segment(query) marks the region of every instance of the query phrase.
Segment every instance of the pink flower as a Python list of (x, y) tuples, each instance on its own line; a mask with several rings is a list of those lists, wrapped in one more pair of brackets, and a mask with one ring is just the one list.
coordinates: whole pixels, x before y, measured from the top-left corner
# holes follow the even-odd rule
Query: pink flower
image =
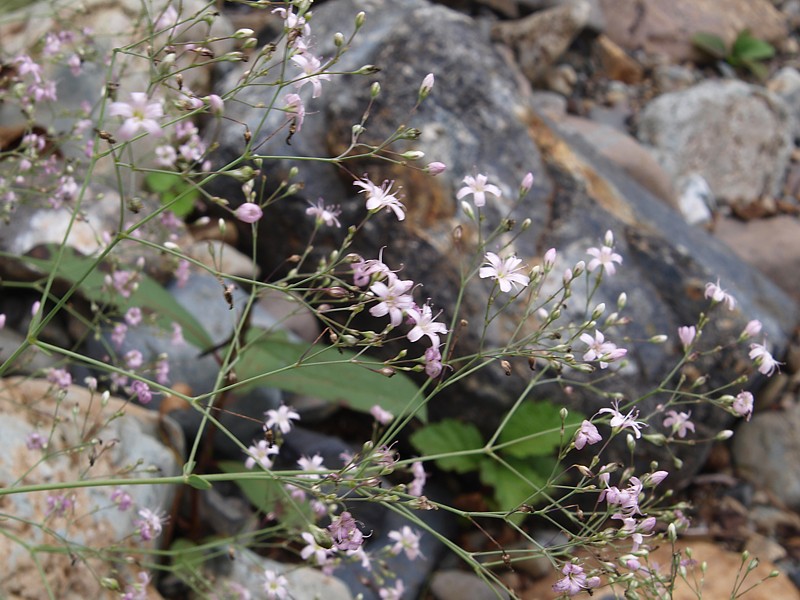
[(601, 441), (602, 441), (602, 437), (595, 426), (589, 420), (583, 420), (581, 426), (577, 432), (574, 443), (577, 450), (581, 450), (587, 444), (592, 445)]
[(117, 509), (122, 512), (126, 511), (133, 505), (133, 501), (129, 493), (125, 492), (122, 488), (118, 487), (111, 492), (110, 500), (117, 505)]
[(690, 420), (691, 412), (678, 412), (674, 410), (671, 410), (666, 412), (667, 416), (663, 422), (663, 426), (672, 429), (673, 434), (677, 434), (678, 437), (682, 438), (686, 437), (687, 431), (695, 432), (695, 425)]
[(295, 64), (301, 68), (304, 76), (295, 83), (296, 89), (301, 89), (305, 84), (310, 83), (313, 89), (312, 95), (313, 99), (319, 97), (321, 93), (321, 80), (330, 80), (330, 76), (320, 72), (322, 68), (320, 60), (309, 53), (305, 52), (300, 54), (295, 54), (290, 58)]
[(753, 414), (754, 400), (753, 394), (747, 391), (743, 391), (736, 395), (732, 403), (732, 409), (739, 417), (745, 417), (748, 422)]
[(769, 351), (766, 349), (766, 341), (762, 344), (753, 343), (750, 347), (749, 357), (754, 361), (758, 368), (759, 372), (769, 377), (779, 370), (780, 363), (776, 361)]
[(442, 371), (443, 367), (441, 360), (442, 356), (438, 346), (431, 346), (425, 351), (424, 358), (426, 364), (425, 367), (425, 372), (428, 377), (432, 379), (438, 378)]
[(256, 204), (249, 202), (245, 202), (237, 208), (234, 214), (240, 221), (251, 224), (255, 223), (261, 219), (263, 215), (262, 209)]
[(376, 212), (382, 209), (392, 210), (399, 221), (405, 220), (405, 207), (396, 196), (396, 193), (390, 193), (391, 188), (395, 182), (386, 180), (381, 186), (377, 186), (368, 179), (362, 179), (354, 181), (354, 185), (361, 187), (362, 189), (360, 193), (366, 193), (367, 200), (366, 205), (367, 210)]
[(369, 310), (371, 316), (380, 317), (389, 314), (392, 327), (401, 325), (403, 313), (414, 307), (414, 302), (412, 296), (408, 294), (415, 282), (409, 280), (401, 280), (392, 273), (388, 273), (387, 283), (375, 282), (370, 287), (371, 292), (381, 301)]
[(140, 519), (133, 523), (138, 527), (140, 536), (143, 541), (149, 541), (161, 534), (165, 520), (164, 514), (152, 511), (146, 507), (138, 511)]
[(428, 96), (434, 85), (435, 78), (433, 73), (428, 73), (424, 78), (419, 90), (419, 98), (423, 99)]
[(139, 403), (146, 405), (152, 401), (152, 393), (149, 386), (143, 381), (136, 380), (131, 383), (131, 393), (135, 394)]
[[(594, 247), (587, 249), (587, 253), (594, 258), (588, 262), (587, 269), (591, 272), (600, 267), (609, 275), (614, 275), (616, 271), (615, 263), (622, 264), (622, 257), (617, 253), (615, 253), (610, 245), (604, 245), (599, 248)], [(607, 238), (609, 238), (607, 233)]]
[(744, 339), (757, 335), (761, 332), (762, 328), (762, 323), (758, 320), (752, 320), (747, 323), (740, 337)]
[(408, 309), (409, 317), (415, 322), (415, 326), (411, 329), (407, 335), (408, 341), (415, 342), (424, 336), (428, 336), (433, 346), (439, 346), (440, 343), (439, 334), (447, 334), (447, 329), (444, 324), (436, 322), (433, 317), (431, 307), (427, 304), (422, 306), (421, 312), (414, 309)]
[(534, 182), (534, 177), (532, 173), (528, 172), (524, 177), (521, 183), (520, 188), (520, 195), (523, 196), (529, 192)]
[(732, 295), (728, 293), (719, 286), (719, 278), (715, 284), (710, 282), (706, 283), (704, 295), (706, 298), (710, 298), (715, 303), (724, 303), (730, 311), (734, 311), (736, 302)]
[(382, 600), (403, 600), (405, 589), (403, 581), (401, 579), (397, 579), (394, 586), (390, 588), (388, 587), (383, 587), (379, 589), (379, 595)]
[(286, 104), (284, 108), (285, 111), (293, 115), (292, 120), (294, 123), (294, 130), (297, 134), (301, 131), (306, 113), (305, 107), (301, 97), (297, 94), (291, 93), (283, 97)]
[(621, 359), (627, 354), (627, 350), (623, 348), (618, 348), (613, 342), (606, 342), (603, 333), (596, 329), (594, 337), (587, 333), (583, 333), (580, 337), (581, 341), (588, 345), (588, 351), (583, 355), (583, 360), (588, 362), (597, 360), (601, 369), (607, 368), (609, 363)]
[(130, 103), (120, 102), (112, 102), (107, 113), (111, 116), (119, 116), (125, 118), (123, 125), (117, 132), (117, 136), (124, 141), (129, 140), (140, 130), (144, 130), (154, 136), (162, 136), (161, 126), (157, 120), (164, 116), (163, 107), (160, 102), (149, 102), (147, 94), (140, 92), (132, 92)]
[(399, 555), (403, 551), (409, 560), (414, 561), (420, 554), (419, 542), (420, 540), (420, 534), (413, 530), (408, 526), (403, 526), (401, 530), (396, 530), (389, 532), (388, 537), (396, 542), (391, 548), (390, 552), (395, 555)]
[(499, 199), (501, 196), (501, 191), (497, 186), (488, 183), (488, 179), (485, 175), (479, 174), (474, 177), (468, 175), (462, 180), (466, 185), (457, 191), (456, 198), (460, 200), (469, 194), (473, 195), (473, 200), (476, 207), (483, 207), (486, 202), (486, 193), (490, 194)]
[(211, 94), (204, 98), (213, 112), (217, 114), (222, 114), (224, 110), (224, 101), (219, 95), (215, 94)]
[(65, 389), (72, 384), (72, 376), (66, 369), (60, 368), (52, 368), (48, 371), (47, 378), (48, 381), (62, 389)]
[(545, 270), (548, 271), (552, 269), (554, 265), (557, 256), (557, 252), (555, 248), (551, 248), (545, 252), (543, 259), (543, 265)]
[(633, 430), (635, 438), (638, 439), (641, 437), (641, 428), (647, 424), (635, 420), (639, 413), (637, 409), (632, 409), (627, 415), (623, 415), (619, 410), (619, 404), (617, 400), (612, 403), (613, 408), (603, 408), (598, 411), (598, 414), (608, 413), (612, 415), (609, 425), (615, 429), (620, 429), (629, 428)]
[(302, 470), (312, 472), (303, 475), (304, 478), (311, 479), (319, 479), (319, 474), (313, 472), (326, 469), (323, 463), (324, 460), (322, 456), (317, 454), (310, 458), (302, 456), (297, 462)]
[(47, 515), (49, 516), (53, 515), (57, 517), (64, 517), (68, 511), (74, 509), (75, 505), (75, 495), (57, 494), (59, 495), (48, 495), (46, 500), (47, 504)]
[(132, 326), (136, 326), (140, 324), (142, 319), (142, 313), (140, 307), (131, 307), (126, 313), (124, 318), (128, 325)]
[(135, 370), (142, 366), (143, 362), (143, 356), (141, 352), (135, 349), (128, 352), (124, 355), (125, 363), (128, 369)]
[(334, 544), (338, 550), (353, 551), (357, 550), (362, 546), (364, 538), (363, 533), (359, 530), (353, 517), (349, 512), (345, 511), (332, 521), (328, 528), (333, 538)]
[(27, 435), (26, 440), (26, 445), (27, 449), (32, 450), (39, 450), (47, 448), (47, 438), (39, 433), (37, 432), (32, 432)]
[(330, 205), (324, 207), (324, 200), (319, 197), (317, 204), (313, 204), (308, 208), (306, 210), (306, 214), (315, 217), (318, 225), (323, 223), (327, 226), (335, 226), (340, 229), (341, 224), (337, 218), (341, 213), (341, 211), (338, 206)]
[(696, 335), (696, 328), (693, 326), (683, 326), (678, 328), (678, 336), (683, 346), (684, 350), (687, 350), (694, 340)]
[(377, 274), (380, 276), (387, 276), (392, 273), (389, 267), (382, 262), (381, 258), (365, 260), (359, 257), (360, 260), (352, 264), (354, 285), (362, 287), (369, 283), (373, 275)]
[(408, 486), (408, 493), (413, 496), (421, 496), (423, 491), (424, 485), (427, 479), (427, 474), (424, 469), (423, 463), (419, 461), (414, 461), (411, 468), (414, 478)]
[(394, 415), (390, 412), (384, 409), (380, 406), (376, 404), (370, 409), (370, 413), (377, 422), (387, 426), (394, 418)]
[(595, 577), (587, 578), (582, 567), (578, 564), (574, 563), (567, 563), (562, 569), (563, 578), (553, 584), (552, 588), (555, 593), (573, 596), (585, 590), (599, 586), (600, 581), (599, 577)]
[(654, 472), (647, 477), (647, 484), (655, 486), (659, 484), (667, 477), (669, 473), (664, 470), (659, 470)]
[(479, 273), (480, 278), (491, 278), (495, 280), (499, 286), (502, 292), (507, 293), (519, 286), (522, 290), (529, 284), (530, 278), (517, 272), (525, 267), (520, 267), (522, 261), (514, 256), (510, 256), (505, 259), (501, 259), (498, 255), (492, 252), (487, 252), (485, 258), (487, 266), (481, 267)]

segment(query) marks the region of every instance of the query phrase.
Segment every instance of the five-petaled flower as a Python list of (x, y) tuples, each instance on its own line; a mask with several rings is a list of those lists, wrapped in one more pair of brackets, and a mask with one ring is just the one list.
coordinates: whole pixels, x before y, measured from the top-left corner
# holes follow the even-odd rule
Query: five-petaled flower
[(488, 179), (484, 174), (479, 174), (474, 177), (469, 175), (465, 176), (463, 181), (466, 185), (457, 191), (456, 198), (460, 200), (466, 196), (472, 194), (475, 206), (482, 207), (486, 204), (486, 195), (487, 193), (499, 198), (501, 197), (501, 191), (497, 186), (488, 183)]
[(749, 357), (754, 361), (758, 368), (759, 372), (769, 377), (773, 375), (778, 370), (781, 363), (774, 359), (771, 353), (766, 349), (766, 341), (762, 344), (753, 343), (750, 347)]
[(138, 529), (140, 537), (144, 541), (149, 541), (161, 534), (163, 528), (163, 524), (166, 519), (164, 515), (158, 512), (153, 511), (147, 508), (143, 508), (137, 512), (140, 518), (134, 524)]
[(595, 426), (589, 420), (583, 420), (581, 426), (577, 432), (574, 440), (575, 448), (579, 450), (583, 449), (587, 444), (592, 445), (598, 442), (602, 441), (602, 437)]
[(363, 189), (358, 193), (366, 193), (367, 200), (366, 205), (367, 210), (376, 212), (382, 209), (392, 210), (399, 221), (405, 220), (405, 208), (396, 195), (397, 192), (390, 192), (394, 182), (386, 180), (381, 186), (377, 186), (368, 179), (364, 179), (356, 180), (353, 184)]
[(559, 594), (565, 594), (572, 596), (577, 594), (584, 590), (590, 589), (599, 585), (600, 581), (599, 577), (595, 577), (587, 578), (582, 567), (578, 564), (574, 563), (567, 563), (562, 569), (563, 578), (556, 582), (552, 587), (553, 591)]
[(731, 407), (735, 414), (741, 417), (745, 417), (748, 422), (752, 415), (754, 404), (754, 398), (751, 392), (746, 391), (742, 391), (734, 397)]
[(485, 258), (487, 266), (481, 267), (479, 273), (480, 278), (491, 278), (496, 281), (501, 291), (507, 293), (519, 286), (522, 290), (529, 285), (530, 277), (517, 272), (524, 268), (520, 266), (522, 261), (513, 255), (503, 259), (493, 252), (487, 252)]
[(370, 286), (370, 291), (381, 301), (369, 310), (372, 316), (379, 317), (389, 315), (392, 327), (398, 327), (402, 321), (403, 313), (413, 308), (414, 304), (412, 296), (408, 293), (414, 285), (413, 280), (401, 280), (393, 273), (387, 273), (387, 283), (377, 281)]
[(614, 275), (616, 268), (615, 263), (622, 264), (622, 256), (614, 252), (612, 246), (604, 245), (599, 248), (595, 247), (587, 249), (587, 253), (593, 257), (588, 263), (587, 268), (590, 272), (600, 267), (609, 275)]
[(245, 467), (251, 470), (257, 463), (267, 470), (272, 467), (272, 460), (270, 457), (278, 454), (279, 450), (278, 446), (270, 443), (265, 440), (260, 440), (255, 446), (251, 446), (247, 449), (249, 455), (245, 462)]
[(633, 430), (635, 438), (639, 439), (641, 436), (641, 427), (646, 426), (646, 423), (640, 422), (635, 420), (639, 413), (637, 409), (632, 409), (627, 415), (623, 415), (619, 410), (619, 405), (618, 401), (612, 402), (613, 408), (603, 408), (598, 411), (598, 414), (608, 413), (612, 415), (609, 425), (615, 429), (620, 429), (629, 428)]
[(265, 422), (264, 429), (267, 430), (275, 426), (284, 434), (288, 434), (292, 427), (291, 420), (300, 420), (300, 415), (289, 407), (285, 405), (281, 405), (276, 409), (270, 409), (264, 414), (268, 417)]
[(588, 351), (583, 355), (583, 360), (587, 362), (597, 360), (601, 369), (607, 368), (609, 363), (620, 359), (627, 355), (627, 350), (623, 348), (618, 348), (614, 343), (605, 341), (603, 333), (596, 329), (594, 337), (587, 333), (583, 333), (580, 337), (581, 341), (588, 345)]
[(282, 600), (287, 598), (288, 590), (287, 588), (288, 582), (284, 576), (279, 574), (274, 571), (268, 569), (264, 571), (264, 582), (263, 589), (267, 595), (266, 597), (271, 600), (276, 599)]
[(337, 217), (341, 214), (341, 210), (338, 206), (332, 205), (325, 206), (323, 198), (319, 198), (316, 204), (312, 204), (309, 208), (306, 209), (306, 214), (310, 216), (314, 216), (318, 225), (323, 223), (327, 226), (334, 226), (340, 229), (341, 225)]
[(663, 422), (663, 426), (672, 429), (672, 432), (681, 438), (685, 437), (688, 431), (695, 432), (695, 425), (690, 420), (691, 412), (678, 412), (674, 410), (669, 410), (666, 417)]
[(157, 120), (164, 116), (163, 105), (159, 102), (149, 102), (147, 94), (140, 92), (132, 92), (130, 102), (112, 102), (109, 108), (109, 116), (121, 116), (126, 120), (116, 134), (119, 139), (125, 141), (129, 140), (140, 130), (144, 130), (154, 136), (162, 136), (161, 126)]
[(413, 530), (408, 526), (403, 526), (400, 531), (395, 530), (388, 533), (389, 539), (394, 540), (395, 544), (391, 547), (390, 552), (395, 555), (399, 555), (403, 551), (409, 560), (414, 560), (421, 554), (419, 546), (420, 538), (420, 534)]
[(710, 298), (715, 303), (724, 303), (730, 311), (734, 311), (736, 302), (735, 298), (720, 287), (718, 278), (717, 283), (707, 282), (705, 288), (705, 293), (704, 291), (705, 298)]
[(300, 90), (306, 83), (311, 83), (313, 88), (312, 97), (315, 98), (319, 97), (321, 93), (321, 80), (330, 80), (329, 74), (321, 73), (321, 61), (316, 57), (307, 52), (295, 54), (290, 59), (303, 70), (304, 76), (294, 84)]
[(433, 346), (439, 346), (440, 343), (439, 334), (447, 334), (447, 329), (444, 324), (436, 322), (430, 306), (426, 304), (422, 306), (420, 310), (412, 309), (407, 310), (409, 317), (415, 322), (415, 326), (411, 329), (407, 335), (408, 341), (415, 342), (424, 336), (428, 336)]

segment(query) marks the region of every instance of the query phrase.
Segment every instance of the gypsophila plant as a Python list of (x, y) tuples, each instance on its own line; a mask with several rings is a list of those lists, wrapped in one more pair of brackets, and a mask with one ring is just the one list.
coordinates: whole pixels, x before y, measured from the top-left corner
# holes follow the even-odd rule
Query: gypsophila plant
[[(705, 287), (706, 307), (692, 324), (652, 337), (651, 343), (677, 342), (682, 358), (651, 392), (664, 399), (653, 412), (643, 413), (638, 400), (594, 387), (627, 365), (625, 294), (611, 312), (595, 299), (601, 286), (626, 265), (609, 230), (576, 262), (568, 262), (554, 247), (539, 257), (517, 255), (514, 241), (525, 234), (531, 222), (491, 221), (485, 208), (512, 186), (521, 204), (536, 183), (530, 173), (519, 182), (498, 182), (478, 166), (452, 194), (477, 236), (461, 257), (456, 305), (443, 307), (379, 251), (365, 257), (352, 247), (369, 221), (389, 215), (401, 227), (409, 201), (400, 185), (348, 169), (355, 159), (372, 158), (437, 176), (448, 167), (398, 143), (416, 140), (421, 132), (402, 124), (385, 140), (372, 140), (367, 133), (371, 104), (382, 91), (368, 80), (375, 67), (340, 73), (336, 65), (368, 21), (364, 12), (353, 16), (352, 30), (336, 35), (334, 55), (317, 54), (310, 0), (241, 2), (280, 22), (280, 37), (263, 45), (250, 29), (217, 28), (216, 4), (143, 2), (128, 39), (96, 36), (89, 27), (68, 28), (87, 16), (80, 5), (52, 3), (53, 28), (23, 49), (0, 55), (0, 105), (13, 122), (0, 140), (0, 213), (10, 229), (29, 217), (42, 232), (34, 248), (4, 248), (4, 294), (25, 306), (0, 322), (21, 336), (1, 366), (3, 411), (25, 404), (25, 455), (0, 490), (3, 542), (14, 549), (14, 564), (31, 564), (43, 596), (58, 597), (55, 570), (75, 569), (83, 580), (127, 599), (146, 598), (150, 585), (173, 578), (200, 595), (290, 598), (290, 562), (335, 574), (344, 563), (353, 563), (382, 600), (406, 597), (406, 584), (391, 565), (428, 560), (422, 542), (433, 537), (488, 582), (503, 586), (498, 573), (517, 562), (543, 556), (560, 576), (552, 591), (561, 598), (604, 587), (628, 597), (666, 598), (691, 566), (690, 558), (659, 568), (648, 560), (650, 550), (687, 527), (688, 506), (672, 498), (665, 469), (634, 470), (633, 453), (643, 443), (669, 447), (728, 438), (729, 430), (700, 437), (692, 419), (693, 407), (708, 403), (748, 420), (754, 409), (745, 376), (708, 392), (686, 378), (686, 367), (722, 349), (702, 344), (716, 315), (736, 309), (735, 299), (716, 280)], [(302, 191), (303, 161), (298, 160), (285, 180), (267, 183), (275, 157), (262, 154), (256, 141), (277, 136), (291, 144), (320, 110), (334, 77), (362, 75), (372, 98), (339, 155), (314, 157), (349, 173), (361, 217), (346, 223), (341, 207), (323, 198), (309, 198), (304, 213), (314, 230), (302, 253), (285, 257), (286, 273), (260, 274), (254, 262), (244, 271), (227, 272), (226, 245), (210, 243), (191, 253), (187, 218), (197, 239), (226, 240), (239, 223), (258, 240), (268, 208), (292, 201)], [(360, 440), (335, 461), (318, 454), (291, 456), (285, 441), (305, 419), (289, 401), (252, 418), (230, 408), (239, 393), (265, 386), (346, 404), (371, 419)], [(454, 419), (428, 422), (428, 406), (455, 385), (497, 367), (510, 376), (515, 359), (531, 365), (524, 389), (490, 429)], [(179, 407), (196, 415), (192, 438), (171, 444), (178, 471), (166, 473), (149, 454), (119, 459), (137, 437), (124, 424), (139, 418), (135, 406)], [(197, 525), (199, 496), (234, 481), (259, 518), (225, 534)], [(246, 550), (282, 557), (286, 569), (264, 568), (260, 590), (245, 590), (237, 581), (218, 586), (208, 568), (216, 559)], [(252, 317), (261, 297), (282, 298), (320, 323), (319, 336), (302, 342), (278, 321), (269, 325)], [(449, 505), (426, 491), (434, 472), (478, 477), (488, 501), (474, 510)], [(168, 290), (183, 289), (197, 273), (210, 276), (227, 309), (200, 319)], [(424, 513), (444, 510), (487, 537), (488, 550), (469, 550), (429, 525)], [(464, 290), (482, 285), (485, 308), (475, 352), (460, 352)], [(568, 411), (555, 396), (532, 401), (534, 390), (555, 381), (562, 390), (595, 389), (603, 404), (593, 415)], [(730, 346), (737, 346), (768, 377), (780, 369), (754, 319)], [(225, 114), (253, 85), (262, 90), (261, 129), (253, 130)], [(358, 517), (358, 507), (367, 501), (403, 517), (406, 524), (386, 532), (370, 530)], [(187, 354), (214, 379), (208, 390), (195, 390), (173, 377), (174, 360)], [(244, 62), (249, 66), (234, 88), (210, 94), (206, 82), (210, 67)], [(85, 77), (102, 72), (102, 83), (77, 104), (60, 100), (66, 77)], [(499, 346), (488, 335), (504, 312), (515, 308), (536, 327), (517, 326)], [(241, 130), (242, 153), (224, 163), (215, 153), (222, 127)], [(525, 528), (525, 518), (536, 518), (565, 533), (562, 540), (545, 547)], [(342, 229), (340, 246), (320, 259), (312, 252), (316, 236)], [(210, 183), (235, 180), (243, 199), (236, 203), (209, 193)], [(607, 449), (620, 441), (630, 449), (631, 464), (603, 461)], [(247, 440), (236, 436), (226, 418), (254, 423), (259, 434)], [(521, 543), (507, 549), (489, 533), (497, 525), (511, 530)], [(420, 81), (415, 109), (436, 91), (434, 73)], [(575, 319), (563, 309), (573, 295), (585, 299), (583, 315)], [(235, 457), (212, 456), (216, 436), (235, 448)], [(198, 216), (210, 206), (224, 217)], [(227, 327), (222, 337), (212, 332), (217, 321)], [(94, 529), (112, 531), (101, 542)]]

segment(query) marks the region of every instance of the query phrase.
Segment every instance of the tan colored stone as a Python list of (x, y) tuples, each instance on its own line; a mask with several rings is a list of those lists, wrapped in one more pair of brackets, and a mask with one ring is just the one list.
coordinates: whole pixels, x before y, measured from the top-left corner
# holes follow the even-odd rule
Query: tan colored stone
[[(170, 476), (179, 474), (178, 456), (182, 451), (182, 434), (174, 423), (159, 418), (158, 414), (116, 398), (103, 405), (99, 394), (73, 385), (60, 394), (48, 381), (22, 378), (8, 378), (0, 381), (0, 408), (2, 435), (5, 450), (0, 463), (0, 488), (110, 478), (141, 478), (152, 476), (146, 467), (155, 466), (159, 475)], [(64, 493), (74, 499), (74, 508), (61, 516), (49, 514), (48, 496), (60, 491), (7, 495), (0, 497), (3, 535), (0, 539), (0, 597), (36, 600), (50, 596), (47, 590), (56, 590), (55, 598), (71, 600), (110, 597), (98, 580), (103, 577), (116, 578), (124, 588), (126, 581), (132, 581), (140, 567), (110, 562), (112, 557), (119, 559), (119, 554), (104, 551), (122, 548), (133, 554), (139, 543), (135, 536), (135, 509), (120, 513), (109, 499), (111, 486), (74, 488)], [(174, 489), (167, 486), (125, 486), (136, 507), (145, 506), (154, 510), (169, 510)], [(49, 440), (47, 452), (26, 449), (26, 436), (35, 430)], [(157, 440), (163, 435), (173, 440), (173, 450), (166, 448)], [(23, 544), (40, 547), (34, 557)], [(148, 598), (161, 598), (154, 591)]]
[(644, 70), (642, 66), (635, 60), (628, 55), (621, 47), (605, 35), (600, 35), (595, 42), (595, 48), (605, 74), (611, 79), (629, 84), (636, 84), (641, 82), (643, 78)]
[(720, 36), (727, 44), (731, 44), (737, 35), (745, 29), (749, 29), (753, 36), (775, 43), (786, 37), (786, 19), (769, 0), (672, 0), (668, 2), (661, 0), (599, 0), (607, 25), (605, 33), (616, 43), (627, 50), (642, 49), (649, 53), (665, 54), (675, 61), (690, 59), (696, 55), (691, 43), (691, 37), (697, 32), (706, 32)]

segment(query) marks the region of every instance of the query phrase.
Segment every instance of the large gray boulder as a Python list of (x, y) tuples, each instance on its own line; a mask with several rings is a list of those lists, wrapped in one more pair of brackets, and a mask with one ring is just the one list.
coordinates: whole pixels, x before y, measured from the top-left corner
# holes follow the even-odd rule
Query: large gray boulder
[[(624, 331), (630, 365), (608, 384), (599, 387), (638, 399), (670, 372), (680, 354), (676, 341), (658, 347), (641, 341), (663, 332), (674, 337), (677, 327), (695, 322), (708, 303), (702, 299), (704, 283), (718, 278), (737, 297), (739, 309), (705, 332), (704, 344), (728, 343), (751, 318), (759, 318), (778, 354), (798, 316), (797, 307), (773, 285), (704, 232), (687, 227), (682, 218), (576, 137), (560, 134), (558, 127), (538, 117), (530, 108), (530, 89), (517, 69), (503, 60), (471, 19), (423, 0), (403, 2), (338, 0), (324, 4), (314, 11), (313, 30), (317, 55), (333, 56), (333, 32), (351, 32), (353, 15), (364, 9), (368, 14), (367, 23), (350, 50), (337, 64), (337, 71), (355, 70), (366, 64), (378, 65), (383, 71), (368, 78), (341, 75), (323, 83), (322, 97), (309, 103), (310, 111), (302, 130), (287, 146), (286, 135), (267, 136), (287, 121), (285, 113), (274, 111), (262, 125), (264, 111), (253, 106), (269, 100), (263, 86), (251, 86), (227, 103), (227, 116), (248, 125), (261, 154), (287, 157), (263, 163), (269, 181), (280, 181), (296, 165), (305, 184), (303, 194), (269, 206), (258, 239), (258, 257), (264, 273), (286, 273), (284, 258), (304, 248), (313, 228), (306, 201), (324, 197), (327, 204), (342, 204), (342, 230), (327, 228), (314, 239), (315, 254), (322, 257), (340, 244), (347, 226), (359, 222), (366, 212), (352, 179), (368, 171), (372, 180), (395, 179), (403, 186), (408, 217), (401, 223), (386, 213), (373, 218), (360, 230), (353, 249), (373, 259), (384, 246), (384, 261), (396, 267), (403, 265), (402, 278), (424, 283), (422, 295), (431, 297), (447, 322), (455, 305), (462, 262), (474, 248), (476, 233), (454, 196), (465, 174), (485, 173), (503, 189), (503, 200), (488, 202), (483, 211), (487, 223), (497, 225), (506, 217), (518, 223), (530, 218), (531, 227), (514, 241), (513, 250), (531, 267), (550, 246), (560, 249), (559, 270), (588, 258), (586, 249), (599, 244), (606, 230), (614, 230), (624, 265), (592, 299), (614, 307), (620, 292), (627, 292), (631, 324)], [(512, 377), (496, 363), (453, 386), (429, 408), (434, 418), (453, 417), (469, 420), (490, 431), (523, 390), (531, 375), (526, 359), (511, 360)], [(415, 148), (448, 165), (448, 170), (434, 179), (422, 172), (379, 161), (349, 160), (341, 168), (323, 163), (293, 161), (291, 157), (334, 156), (346, 149), (353, 125), (361, 120), (372, 81), (379, 81), (383, 90), (373, 105), (364, 140), (374, 144), (392, 133), (400, 122), (422, 129), (420, 139), (398, 150)], [(460, 334), (457, 351), (466, 354), (478, 351), (489, 286), (483, 281), (470, 283), (458, 314), (470, 323)], [(522, 320), (520, 336), (533, 332), (538, 325), (525, 317), (522, 302), (510, 305), (486, 332), (484, 347), (502, 347)], [(709, 374), (708, 390), (731, 379), (749, 363), (741, 348), (704, 357), (696, 366)], [(592, 415), (609, 400), (577, 388), (567, 396), (556, 386), (535, 389), (531, 396), (548, 399)], [(694, 410), (699, 435), (709, 434), (729, 424), (728, 414), (705, 405)], [(232, 160), (243, 151), (243, 127), (231, 126), (220, 133), (220, 160)], [(431, 71), (436, 75), (436, 87), (425, 103), (409, 118), (422, 78)], [(705, 460), (702, 446), (676, 449), (685, 464), (684, 473), (689, 475)], [(212, 192), (236, 202), (240, 183), (222, 178)], [(528, 170), (535, 175), (536, 184), (521, 204), (515, 201), (519, 184)], [(650, 460), (670, 457), (649, 446), (635, 457), (644, 469)], [(232, 89), (244, 73), (236, 68), (219, 84), (218, 92)], [(583, 299), (577, 290), (561, 318), (574, 318)], [(653, 396), (642, 403), (642, 416), (654, 414), (663, 398)], [(628, 452), (621, 443), (616, 458), (627, 460)], [(463, 232), (460, 242), (454, 241), (453, 232), (459, 226)], [(657, 431), (662, 418), (654, 417), (650, 431)], [(370, 329), (383, 327), (373, 320)]]

